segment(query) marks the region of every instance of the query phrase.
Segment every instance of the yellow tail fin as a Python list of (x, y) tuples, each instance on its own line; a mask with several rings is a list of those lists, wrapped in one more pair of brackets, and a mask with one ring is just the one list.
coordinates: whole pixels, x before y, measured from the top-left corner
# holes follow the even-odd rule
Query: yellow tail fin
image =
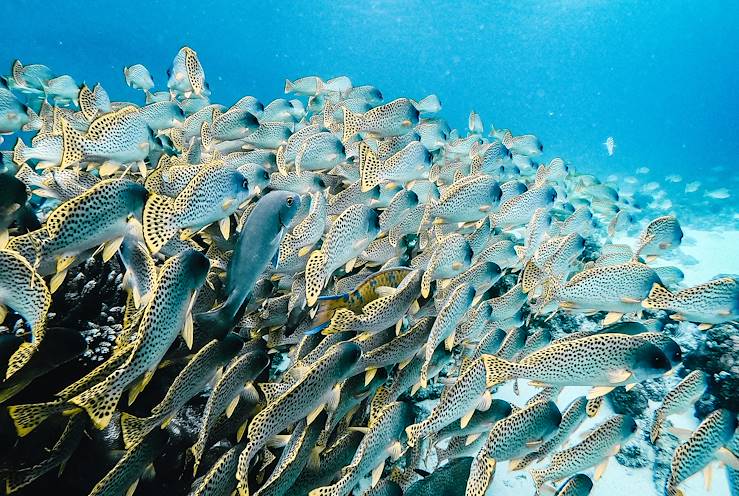
[(74, 164), (83, 160), (84, 156), (83, 144), (84, 140), (82, 134), (70, 126), (70, 124), (60, 117), (62, 137), (62, 156), (60, 164), (61, 168)]
[(154, 254), (158, 252), (177, 232), (178, 228), (175, 222), (175, 217), (174, 200), (166, 196), (153, 194), (149, 197), (144, 207), (143, 214), (143, 229), (144, 239), (149, 250)]

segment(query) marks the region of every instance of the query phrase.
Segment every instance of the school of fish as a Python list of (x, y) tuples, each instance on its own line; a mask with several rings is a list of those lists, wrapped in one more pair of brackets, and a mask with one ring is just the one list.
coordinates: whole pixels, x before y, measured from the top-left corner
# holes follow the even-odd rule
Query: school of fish
[[(120, 431), (116, 459), (84, 489), (91, 495), (134, 495), (140, 480), (152, 481), (172, 450), (186, 454), (180, 477), (195, 495), (346, 495), (487, 494), (503, 461), (513, 470), (531, 470), (531, 493), (550, 489), (561, 495), (586, 496), (606, 471), (608, 461), (640, 429), (655, 443), (674, 432), (665, 427), (668, 417), (691, 406), (711, 384), (710, 376), (682, 365), (682, 348), (661, 329), (666, 319), (694, 322), (701, 329), (739, 321), (739, 281), (730, 276), (683, 288), (681, 270), (657, 262), (680, 245), (684, 234), (676, 217), (648, 211), (614, 185), (577, 171), (561, 157), (538, 162), (545, 149), (537, 136), (493, 128), (486, 134), (481, 115), (471, 112), (467, 130), (452, 129), (439, 115), (441, 104), (437, 96), (388, 100), (373, 86), (356, 86), (345, 75), (327, 81), (313, 75), (284, 83), (287, 98), (265, 104), (249, 95), (229, 106), (213, 103), (202, 64), (193, 48), (183, 47), (172, 62), (165, 88), (157, 88), (147, 68), (138, 63), (124, 68), (125, 81), (146, 103), (114, 102), (100, 84), (89, 87), (39, 64), (14, 63), (0, 86), (0, 134), (19, 135), (12, 150), (3, 151), (0, 181), (0, 318), (16, 331), (0, 335), (0, 406), (15, 432), (0, 457), (4, 493), (28, 490), (41, 477), (55, 477), (84, 450), (79, 447), (99, 432)], [(75, 377), (32, 403), (16, 399), (86, 352), (87, 344), (76, 330), (52, 326), (54, 299), (92, 256), (121, 267), (125, 310), (111, 353), (94, 368), (79, 368)], [(678, 495), (684, 480), (720, 459), (737, 484), (737, 413), (717, 408), (692, 432), (683, 432), (664, 490), (666, 496)], [(678, 373), (681, 378), (644, 428), (629, 415), (609, 415), (599, 405), (610, 391)], [(560, 313), (583, 315), (598, 325), (555, 339), (546, 327), (549, 319)], [(191, 405), (201, 405), (196, 438), (173, 446), (173, 426)], [(612, 241), (627, 220), (645, 225), (630, 245)], [(539, 391), (532, 397), (500, 397), (502, 388), (525, 382)], [(30, 457), (12, 449), (28, 439), (50, 447)], [(556, 402), (563, 388), (585, 388), (569, 405)], [(582, 439), (572, 435), (588, 417), (597, 423)], [(418, 406), (419, 397), (436, 399), (429, 410)], [(133, 409), (143, 396), (151, 407)], [(608, 137), (609, 156), (616, 146)]]

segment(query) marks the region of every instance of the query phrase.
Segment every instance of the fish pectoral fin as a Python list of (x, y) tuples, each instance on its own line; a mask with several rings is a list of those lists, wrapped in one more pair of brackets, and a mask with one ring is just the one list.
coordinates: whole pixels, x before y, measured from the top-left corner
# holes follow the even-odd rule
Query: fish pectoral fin
[(182, 337), (189, 350), (192, 349), (194, 338), (194, 324), (192, 314), (190, 311), (187, 315), (182, 331)]
[(717, 450), (715, 457), (729, 467), (735, 470), (739, 470), (739, 458), (732, 452), (724, 447), (722, 447)]
[(534, 448), (541, 445), (543, 442), (543, 440), (541, 439), (535, 439), (537, 440), (533, 440), (526, 442), (526, 447), (529, 448)]
[(712, 464), (710, 463), (705, 466), (703, 470), (704, 482), (704, 486), (705, 490), (710, 492), (712, 484), (713, 474)]
[(598, 387), (594, 387), (587, 393), (586, 398), (590, 400), (603, 396), (611, 392), (616, 387), (610, 386), (600, 386)]
[(698, 329), (702, 331), (705, 331), (713, 327), (713, 324), (707, 323), (702, 323), (698, 325)]
[(49, 285), (49, 291), (53, 294), (60, 287), (67, 275), (67, 269), (59, 271), (51, 278)]
[(352, 271), (357, 261), (357, 258), (355, 257), (347, 262), (345, 265), (345, 271), (348, 273)]
[(447, 351), (451, 351), (453, 349), (455, 340), (455, 336), (456, 332), (454, 331), (444, 340), (445, 348)]
[(134, 402), (137, 397), (143, 390), (154, 375), (155, 369), (153, 370), (147, 370), (139, 381), (135, 383), (129, 391), (128, 402), (129, 406)]
[(228, 216), (218, 221), (219, 229), (224, 239), (228, 240), (230, 236), (231, 231), (231, 227), (230, 216)]
[(608, 380), (609, 384), (619, 384), (624, 382), (632, 376), (632, 372), (627, 369), (615, 369), (607, 372)]
[(347, 428), (347, 430), (361, 433), (366, 435), (369, 431), (370, 429), (369, 427), (359, 426), (351, 426)]
[(642, 300), (630, 297), (622, 297), (621, 300), (621, 302), (629, 304), (637, 304), (641, 303)]
[(237, 442), (241, 442), (241, 438), (242, 439), (247, 427), (248, 423), (248, 421), (244, 421), (239, 427), (236, 434)]
[(127, 495), (125, 496), (133, 496), (139, 482), (139, 479), (136, 479), (127, 489), (125, 494)]
[(477, 409), (473, 408), (464, 415), (460, 420), (460, 425), (461, 429), (464, 429), (468, 424), (476, 410)]
[(371, 382), (375, 376), (377, 371), (377, 368), (370, 368), (365, 371), (364, 385), (365, 387), (371, 383)]
[(622, 318), (624, 314), (619, 312), (609, 312), (603, 320), (601, 325), (606, 326), (612, 324), (616, 322)]
[(492, 394), (487, 389), (482, 395), (477, 404), (475, 409), (481, 411), (487, 411), (490, 407), (492, 403)]
[(321, 403), (320, 405), (311, 412), (308, 415), (306, 419), (306, 425), (310, 425), (318, 416), (324, 409), (325, 405), (325, 403)]
[(398, 441), (394, 441), (389, 447), (387, 451), (392, 461), (394, 462), (401, 458), (404, 452), (403, 445)]
[(378, 286), (374, 289), (379, 298), (380, 297), (392, 296), (396, 292), (396, 288), (395, 288), (388, 286)]
[(384, 470), (385, 460), (384, 460), (372, 470), (371, 479), (371, 487), (375, 487), (380, 480), (382, 476), (383, 470)]
[(468, 435), (465, 440), (465, 446), (468, 446), (475, 442), (481, 435), (481, 433), (477, 433), (469, 435)]
[(340, 401), (341, 391), (341, 384), (336, 384), (327, 394), (325, 403), (325, 407), (327, 411), (332, 412), (336, 410), (338, 406)]
[(680, 439), (685, 440), (689, 439), (693, 433), (690, 429), (682, 428), (673, 426), (667, 427), (667, 431), (674, 435)]
[(598, 480), (601, 478), (607, 467), (609, 459), (609, 457), (607, 457), (603, 460), (596, 466), (594, 474), (594, 480)]
[(266, 446), (270, 448), (281, 448), (287, 445), (291, 436), (292, 435), (286, 434), (281, 434), (283, 435), (278, 434), (273, 436), (267, 440)]
[(236, 395), (230, 402), (226, 408), (225, 413), (227, 418), (230, 418), (235, 410), (238, 404), (240, 399), (240, 395)]

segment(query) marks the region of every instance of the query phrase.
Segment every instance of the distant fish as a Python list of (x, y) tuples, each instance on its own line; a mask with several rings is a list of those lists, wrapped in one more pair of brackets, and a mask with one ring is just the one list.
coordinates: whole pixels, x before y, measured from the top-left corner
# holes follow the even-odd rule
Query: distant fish
[(647, 167), (641, 167), (636, 170), (637, 175), (638, 174), (648, 174), (650, 171), (651, 170)]
[(674, 175), (667, 175), (664, 179), (668, 182), (674, 183), (678, 183), (682, 181), (683, 180), (682, 176), (672, 174)]
[(701, 184), (698, 180), (693, 182), (687, 183), (685, 187), (685, 193), (691, 193), (696, 192), (700, 188)]
[(725, 188), (720, 188), (713, 190), (705, 192), (705, 196), (710, 198), (717, 199), (728, 199), (731, 195), (729, 189)]
[(609, 156), (613, 156), (616, 146), (614, 139), (614, 138), (609, 136), (604, 143), (603, 143), (606, 148), (607, 152)]

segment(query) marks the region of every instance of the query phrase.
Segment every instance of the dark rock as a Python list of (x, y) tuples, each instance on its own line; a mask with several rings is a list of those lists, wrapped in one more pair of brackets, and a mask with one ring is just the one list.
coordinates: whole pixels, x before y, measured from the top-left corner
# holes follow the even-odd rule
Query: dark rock
[(640, 383), (627, 392), (624, 387), (618, 387), (608, 394), (607, 398), (614, 412), (618, 414), (628, 414), (637, 417), (641, 416), (648, 406), (647, 396), (644, 392), (642, 385)]

